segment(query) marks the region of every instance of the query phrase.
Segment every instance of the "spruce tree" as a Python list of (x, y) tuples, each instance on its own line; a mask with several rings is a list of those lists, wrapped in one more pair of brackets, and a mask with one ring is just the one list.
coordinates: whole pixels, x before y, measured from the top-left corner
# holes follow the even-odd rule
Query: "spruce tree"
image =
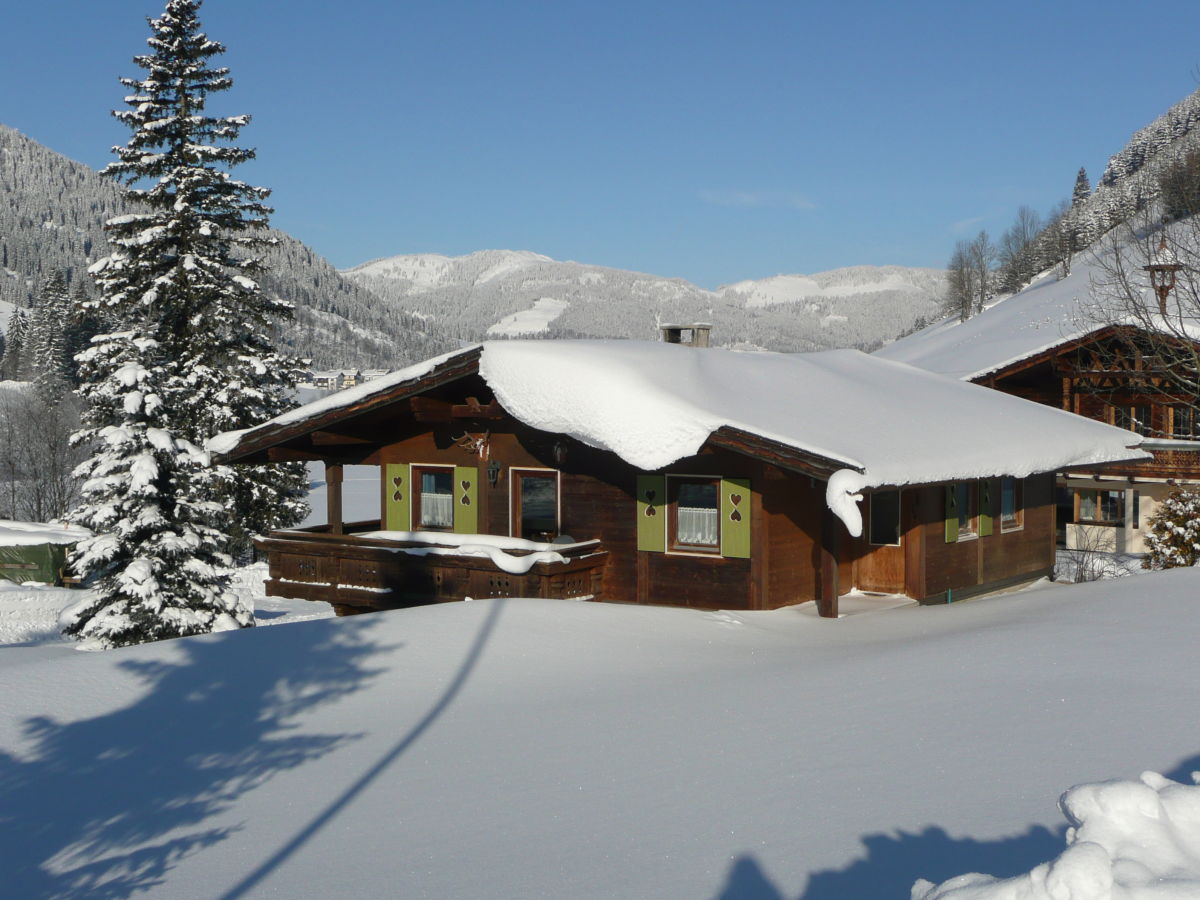
[[(266, 245), (267, 191), (232, 178), (230, 169), (253, 158), (254, 151), (233, 146), (248, 116), (217, 117), (206, 114), (207, 96), (230, 88), (228, 70), (209, 62), (225, 49), (202, 33), (197, 16), (200, 0), (169, 0), (163, 15), (151, 21), (150, 53), (134, 60), (146, 73), (142, 79), (122, 79), (129, 108), (113, 113), (134, 132), (105, 172), (127, 184), (141, 212), (110, 219), (105, 228), (112, 253), (89, 269), (100, 292), (83, 307), (113, 322), (113, 332), (97, 336), (79, 358), (86, 413), (76, 440), (96, 448), (79, 470), (84, 479), (83, 506), (75, 518), (97, 534), (80, 545), (72, 561), (78, 572), (95, 580), (94, 596), (77, 611), (66, 632), (118, 645), (254, 624), (252, 615), (229, 590), (230, 533), (235, 520), (265, 522), (267, 527), (294, 524), (302, 481), (277, 481), (270, 499), (246, 482), (260, 473), (210, 466), (200, 447), (216, 431), (248, 427), (288, 405), (293, 363), (273, 349), (267, 334), (273, 320), (290, 312), (290, 305), (264, 294), (253, 277), (263, 268), (257, 253)], [(253, 509), (233, 507), (246, 496), (261, 504)]]
[(66, 325), (70, 317), (70, 302), (64, 277), (60, 271), (55, 271), (47, 279), (38, 295), (29, 341), (35, 387), (40, 398), (49, 405), (56, 405), (68, 388), (70, 368), (68, 356)]
[(1091, 193), (1091, 186), (1085, 168), (1081, 167), (1078, 171), (1073, 190), (1071, 204), (1072, 206), (1076, 206), (1087, 200)]
[(28, 351), (27, 345), (28, 329), (28, 322), (23, 310), (14, 308), (6, 329), (6, 344), (4, 357), (0, 369), (0, 374), (3, 380), (18, 381), (26, 379), (28, 370), (27, 361)]

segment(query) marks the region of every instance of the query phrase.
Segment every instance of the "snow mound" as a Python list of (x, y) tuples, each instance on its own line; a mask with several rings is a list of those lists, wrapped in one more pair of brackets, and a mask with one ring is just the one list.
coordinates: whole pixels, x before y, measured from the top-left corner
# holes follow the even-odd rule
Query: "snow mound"
[[(1067, 849), (1055, 859), (1014, 878), (1000, 879), (980, 874), (964, 874), (937, 885), (920, 879), (912, 888), (912, 900), (1186, 900), (1200, 896), (1200, 785), (1183, 785), (1149, 771), (1138, 781), (1116, 781), (1076, 786), (1065, 793), (1058, 804), (1071, 825), (1067, 832)], [(1193, 779), (1200, 783), (1200, 773), (1193, 773)]]

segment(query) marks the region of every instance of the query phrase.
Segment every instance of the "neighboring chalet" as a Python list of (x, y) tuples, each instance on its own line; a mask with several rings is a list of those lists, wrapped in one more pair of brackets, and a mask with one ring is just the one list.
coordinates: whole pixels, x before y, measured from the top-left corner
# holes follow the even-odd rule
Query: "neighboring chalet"
[(1074, 466), (1060, 468), (1057, 480), (1058, 541), (1069, 549), (1144, 553), (1147, 522), (1161, 500), (1178, 486), (1200, 485), (1200, 425), (1196, 413), (1197, 397), (1173, 395), (1165, 386), (1154, 355), (1136, 350), (1142, 332), (1127, 326), (1097, 324), (1097, 314), (1090, 306), (1091, 270), (1095, 260), (1083, 260), (1068, 279), (1045, 278), (965, 322), (946, 321), (898, 341), (875, 354), (1110, 424), (1136, 434), (1152, 457), (1104, 467)]
[[(322, 461), (327, 469), (329, 525), (275, 533), (259, 543), (270, 556), (269, 593), (330, 601), (342, 613), (472, 597), (543, 596), (715, 608), (765, 609), (815, 600), (822, 615), (837, 616), (837, 596), (852, 589), (903, 594), (924, 602), (943, 602), (1049, 575), (1054, 563), (1053, 472), (1064, 467), (1139, 458), (1138, 436), (978, 387), (848, 350), (808, 354), (745, 353), (639, 341), (499, 341), (451, 353), (300, 407), (251, 430), (218, 436), (208, 446), (221, 462)], [(344, 523), (339, 490), (343, 465), (377, 465), (381, 476), (378, 519)]]

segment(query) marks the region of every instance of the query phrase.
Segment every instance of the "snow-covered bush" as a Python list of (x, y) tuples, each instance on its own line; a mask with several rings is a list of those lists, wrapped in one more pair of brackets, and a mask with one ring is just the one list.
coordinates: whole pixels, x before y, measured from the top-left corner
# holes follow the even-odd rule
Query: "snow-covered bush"
[(1000, 879), (981, 874), (964, 874), (938, 885), (920, 879), (911, 889), (912, 900), (1170, 900), (1200, 896), (1200, 790), (1200, 786), (1181, 784), (1149, 771), (1138, 781), (1117, 781), (1080, 785), (1065, 792), (1058, 804), (1071, 826), (1066, 832), (1067, 848), (1056, 858), (1014, 878)]
[(1200, 560), (1200, 491), (1181, 489), (1173, 492), (1165, 498), (1150, 521), (1146, 539), (1149, 550), (1144, 566), (1157, 569), (1193, 566)]

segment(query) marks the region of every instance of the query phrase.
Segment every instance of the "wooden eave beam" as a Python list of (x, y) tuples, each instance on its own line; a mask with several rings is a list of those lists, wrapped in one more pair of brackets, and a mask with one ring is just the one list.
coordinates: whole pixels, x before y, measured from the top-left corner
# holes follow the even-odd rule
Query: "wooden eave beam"
[[(216, 463), (252, 462), (264, 452), (285, 443), (319, 431), (329, 431), (334, 424), (343, 423), (433, 388), (459, 379), (478, 371), (478, 364), (481, 348), (475, 348), (471, 351), (454, 357), (420, 378), (367, 397), (350, 406), (331, 410), (303, 421), (280, 426), (265, 427), (250, 436), (232, 452), (213, 454)], [(318, 456), (302, 458), (325, 458)]]
[(792, 447), (742, 430), (726, 426), (719, 429), (709, 437), (709, 444), (734, 451), (810, 477), (826, 480), (835, 472), (847, 468), (862, 472), (859, 467), (837, 460)]
[(330, 430), (314, 431), (308, 436), (314, 446), (330, 446), (376, 444), (375, 440), (350, 433)]

